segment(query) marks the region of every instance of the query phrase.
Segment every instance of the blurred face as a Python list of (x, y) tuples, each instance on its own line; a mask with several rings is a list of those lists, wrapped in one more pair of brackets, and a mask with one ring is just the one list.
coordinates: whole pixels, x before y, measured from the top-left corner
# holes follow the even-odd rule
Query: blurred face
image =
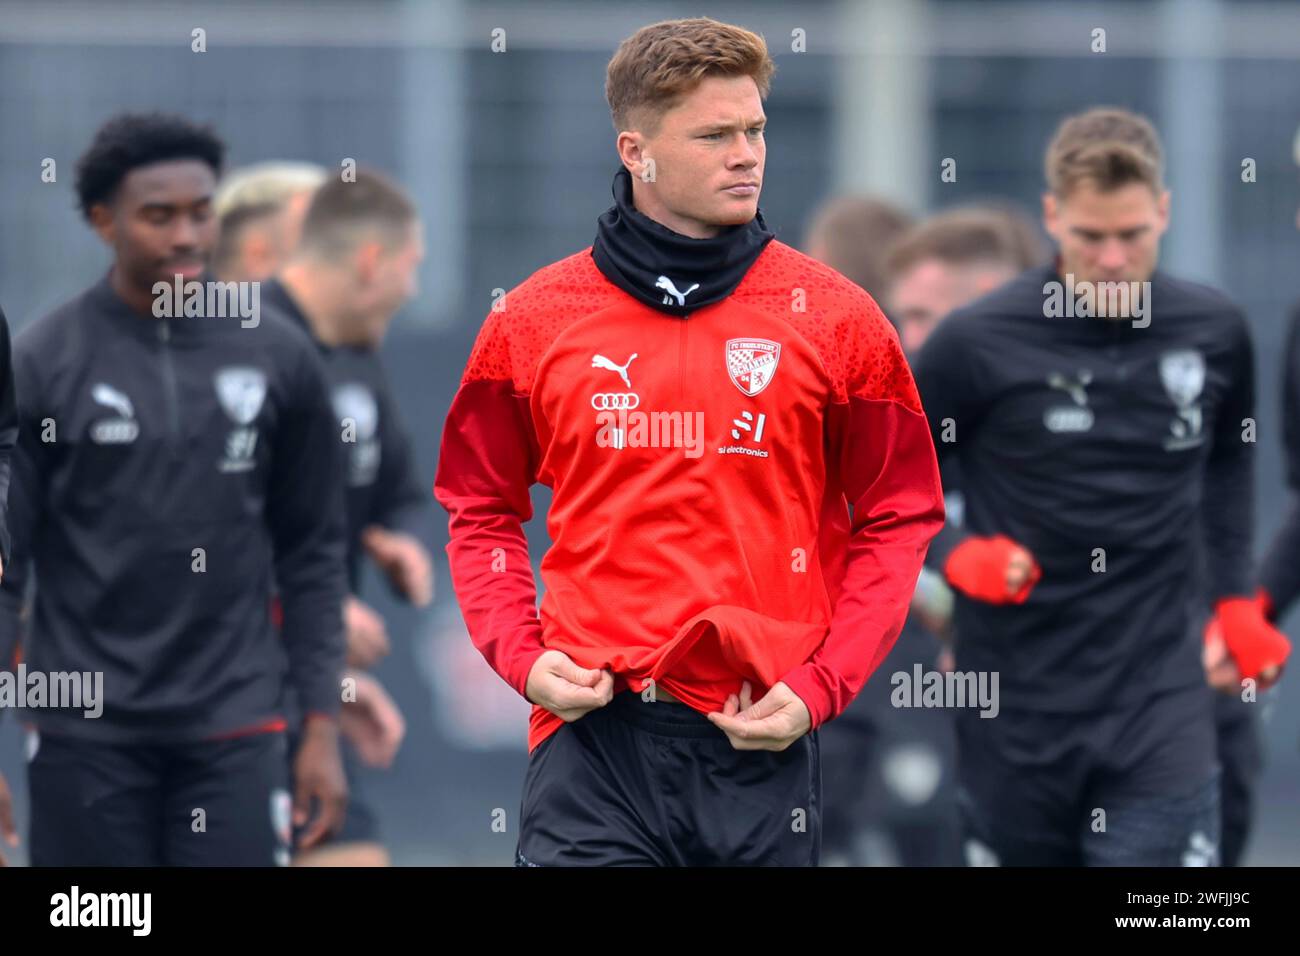
[(276, 219), (279, 246), (282, 255), (285, 259), (296, 249), (300, 239), (304, 220), (315, 190), (308, 189), (296, 193), (289, 197)]
[(134, 169), (124, 178), (110, 204), (96, 204), (91, 210), (91, 223), (102, 239), (115, 250), (115, 268), (132, 288), (148, 293), (157, 281), (172, 283), (179, 272), (186, 281), (198, 278), (206, 268), (217, 236), (217, 221), (211, 206), (216, 183), (214, 171), (201, 160), (180, 160), (157, 163)]
[[(757, 87), (752, 77), (706, 77), (699, 86), (662, 115), (653, 134), (644, 130), (622, 131), (617, 139), (620, 158), (632, 174), (635, 206), (645, 215), (679, 234), (702, 239), (716, 235), (723, 227), (747, 223), (756, 216), (765, 159), (764, 127), (766, 119)], [(643, 181), (652, 160), (654, 182)]]
[(919, 351), (929, 335), (950, 312), (965, 305), (1010, 280), (1015, 274), (1013, 268), (989, 265), (955, 266), (936, 259), (923, 260), (899, 275), (890, 286), (888, 312), (899, 324), (901, 342), (905, 352), (911, 355)]
[(418, 270), (425, 253), (422, 225), (416, 220), (408, 229), (405, 241), (391, 248), (378, 240), (366, 242), (357, 250), (356, 269), (357, 274), (356, 309), (357, 323), (349, 337), (349, 344), (375, 348), (380, 344), (395, 313), (418, 293)]
[(1061, 275), (1073, 274), (1076, 282), (1142, 282), (1149, 279), (1157, 265), (1160, 239), (1168, 225), (1169, 193), (1156, 194), (1145, 184), (1134, 182), (1103, 193), (1091, 181), (1083, 181), (1064, 199), (1048, 194), (1044, 196), (1044, 220), (1046, 229), (1059, 245)]
[(233, 263), (229, 265), (222, 279), (247, 281), (267, 281), (278, 272), (296, 249), (300, 240), (303, 222), (313, 194), (313, 190), (304, 190), (289, 197), (279, 211), (248, 223), (241, 230)]

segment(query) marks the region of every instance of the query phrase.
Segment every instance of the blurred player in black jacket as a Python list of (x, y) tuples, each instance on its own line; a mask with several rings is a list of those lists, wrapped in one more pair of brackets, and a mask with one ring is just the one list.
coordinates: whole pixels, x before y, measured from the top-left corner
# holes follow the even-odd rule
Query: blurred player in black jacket
[(931, 335), (916, 364), (916, 376), (941, 458), (959, 459), (967, 536), (943, 558), (946, 579), (959, 592), (955, 610), (958, 668), (1000, 676), (1000, 710), (993, 720), (970, 708), (958, 710), (961, 775), (972, 862), (1050, 865), (1193, 865), (1217, 862), (1219, 818), (1212, 701), (1194, 637), (1199, 537), (1203, 533), (1216, 624), (1242, 674), (1265, 683), (1276, 678), (1289, 648), (1284, 637), (1266, 622), (1255, 601), (1250, 549), (1253, 490), (1253, 358), (1245, 317), (1222, 294), (1157, 271), (1158, 244), (1169, 218), (1158, 137), (1148, 121), (1124, 111), (1098, 108), (1063, 122), (1048, 150), (1045, 223), (1060, 249), (1056, 264), (1030, 272), (951, 316)]
[[(307, 336), (284, 319), (261, 315), (254, 299), (216, 290), (205, 271), (217, 228), (210, 206), (225, 147), (213, 134), (178, 117), (121, 115), (104, 126), (78, 165), (77, 189), (83, 214), (115, 255), (111, 270), (91, 288), (23, 330), (14, 342), (21, 431), (10, 498), (14, 558), (0, 590), (0, 657), (9, 660), (29, 574), (34, 573), (35, 593), (27, 666), (34, 672), (102, 674), (101, 713), (77, 709), (30, 709), (38, 734), (29, 746), (32, 819), (31, 858), (35, 865), (268, 865), (288, 862), (291, 823), (306, 825), (300, 842), (312, 846), (341, 824), (346, 801), (337, 730), (344, 648), (341, 609), (346, 587), (342, 459), (320, 359)], [(284, 704), (290, 684), (307, 717), (290, 790)], [(270, 620), (273, 580), (284, 608), (282, 632)], [(176, 284), (191, 282), (201, 295), (172, 296)]]
[[(419, 607), (432, 599), (432, 561), (422, 541), (432, 535), (432, 494), (417, 478), (411, 443), (397, 411), (377, 349), (396, 311), (417, 293), (417, 269), (423, 255), (422, 227), (414, 204), (398, 186), (379, 173), (362, 168), (352, 180), (330, 179), (316, 190), (303, 220), (301, 241), (275, 279), (263, 286), (262, 302), (303, 328), (316, 342), (327, 371), (339, 440), (346, 456), (347, 554), (350, 590), (345, 609), (350, 676), (356, 683), (356, 700), (343, 708), (343, 731), (364, 762), (386, 767), (401, 740), (401, 714), (375, 679), (364, 672), (389, 651), (384, 619), (357, 596), (363, 560), (368, 556), (384, 574), (397, 595)], [(373, 812), (361, 793), (350, 747), (344, 751), (351, 795), (345, 826), (329, 846), (295, 860), (296, 864), (381, 865), (388, 862)]]

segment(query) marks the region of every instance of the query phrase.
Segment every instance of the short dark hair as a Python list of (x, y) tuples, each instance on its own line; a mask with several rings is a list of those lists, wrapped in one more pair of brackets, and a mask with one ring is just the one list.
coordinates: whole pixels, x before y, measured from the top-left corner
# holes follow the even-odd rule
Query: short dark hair
[(820, 246), (824, 262), (873, 295), (880, 295), (885, 282), (885, 255), (889, 245), (912, 225), (912, 217), (888, 201), (872, 197), (851, 195), (833, 198), (823, 203), (815, 212), (805, 238), (805, 251), (814, 251), (813, 246)]
[(1001, 266), (1018, 273), (1042, 261), (1042, 243), (1032, 244), (1031, 235), (1018, 225), (1005, 207), (970, 206), (957, 208), (938, 214), (914, 227), (900, 237), (887, 252), (886, 269), (892, 281), (923, 262), (935, 260), (954, 267), (983, 266)]
[(206, 163), (217, 177), (221, 174), (226, 146), (210, 127), (198, 125), (178, 116), (156, 112), (147, 114), (121, 114), (109, 120), (98, 130), (90, 146), (78, 161), (76, 169), (76, 187), (79, 207), (84, 217), (89, 219), (91, 208), (97, 204), (111, 202), (124, 178), (134, 169), (159, 162), (192, 159)]
[(305, 253), (328, 256), (341, 254), (355, 247), (367, 230), (376, 231), (387, 246), (396, 246), (406, 239), (408, 226), (418, 218), (415, 204), (400, 186), (383, 174), (372, 169), (358, 168), (353, 181), (345, 181), (340, 178), (328, 178), (315, 192), (304, 220), (299, 249)]

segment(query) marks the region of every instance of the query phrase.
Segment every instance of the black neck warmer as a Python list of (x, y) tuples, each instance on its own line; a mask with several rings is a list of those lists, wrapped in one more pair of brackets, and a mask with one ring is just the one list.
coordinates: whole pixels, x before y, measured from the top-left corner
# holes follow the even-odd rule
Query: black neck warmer
[(609, 280), (641, 302), (663, 312), (682, 317), (698, 309), (725, 299), (737, 286), (774, 234), (767, 229), (760, 210), (749, 223), (724, 228), (717, 236), (704, 239), (685, 237), (648, 218), (634, 208), (631, 176), (626, 168), (620, 168), (613, 181), (614, 206), (599, 217), (597, 235), (591, 251), (596, 265)]

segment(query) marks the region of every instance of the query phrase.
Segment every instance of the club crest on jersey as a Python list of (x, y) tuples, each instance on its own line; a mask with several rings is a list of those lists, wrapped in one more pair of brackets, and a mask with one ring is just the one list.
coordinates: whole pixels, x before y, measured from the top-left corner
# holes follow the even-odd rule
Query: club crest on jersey
[(1189, 407), (1200, 395), (1204, 386), (1206, 371), (1205, 361), (1201, 353), (1193, 349), (1183, 349), (1165, 353), (1160, 357), (1159, 368), (1161, 380), (1169, 396), (1179, 408)]
[(1169, 434), (1164, 437), (1164, 447), (1170, 452), (1196, 447), (1204, 441), (1202, 408), (1199, 399), (1203, 391), (1206, 377), (1206, 365), (1202, 353), (1194, 349), (1179, 349), (1162, 354), (1159, 363), (1159, 373), (1163, 386), (1176, 407), (1176, 413), (1169, 426)]
[(752, 397), (763, 391), (770, 383), (776, 372), (781, 352), (781, 344), (765, 339), (749, 339), (739, 338), (726, 341), (725, 355), (728, 374), (734, 385), (746, 395)]
[(372, 484), (376, 478), (381, 458), (381, 443), (378, 437), (379, 407), (373, 391), (362, 383), (353, 382), (338, 386), (332, 393), (332, 406), (342, 428), (343, 441), (350, 449), (347, 478), (349, 486), (362, 487)]
[(223, 458), (218, 462), (218, 470), (224, 473), (234, 473), (252, 470), (255, 466), (255, 453), (258, 437), (257, 428), (252, 426), (265, 400), (267, 389), (266, 374), (258, 368), (247, 366), (234, 366), (221, 369), (214, 375), (214, 385), (221, 407), (237, 426), (226, 438)]
[(263, 371), (255, 367), (239, 366), (220, 369), (214, 376), (214, 383), (219, 401), (229, 417), (238, 425), (245, 426), (251, 424), (262, 407), (267, 391), (266, 377)]
[(356, 437), (360, 440), (370, 439), (375, 436), (378, 424), (378, 404), (372, 391), (361, 383), (348, 383), (335, 388), (332, 393), (332, 404), (336, 415), (341, 422), (350, 421), (355, 427)]

